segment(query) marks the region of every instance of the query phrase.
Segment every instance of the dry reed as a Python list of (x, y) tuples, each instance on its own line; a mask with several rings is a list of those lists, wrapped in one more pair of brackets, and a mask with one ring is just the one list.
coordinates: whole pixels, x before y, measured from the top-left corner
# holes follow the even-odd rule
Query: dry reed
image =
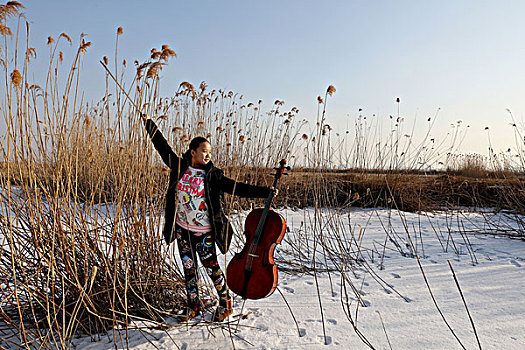
[[(263, 101), (250, 102), (232, 91), (210, 90), (204, 81), (197, 86), (184, 81), (172, 97), (159, 96), (159, 78), (162, 70), (176, 54), (168, 45), (150, 51), (145, 62), (135, 61), (135, 73), (131, 81), (125, 79), (126, 60), (118, 63), (118, 39), (125, 31), (119, 26), (116, 37), (113, 78), (107, 75), (104, 99), (93, 105), (81, 101), (80, 66), (91, 45), (81, 36), (70, 70), (61, 71), (62, 42), (73, 42), (64, 32), (56, 40), (49, 36), (49, 70), (44, 84), (29, 84), (28, 63), (37, 53), (26, 44), (24, 62), (20, 66), (3, 45), (2, 67), (6, 86), (3, 114), (7, 132), (2, 143), (0, 219), (0, 318), (16, 335), (16, 341), (0, 335), (0, 339), (24, 347), (67, 348), (76, 334), (94, 334), (111, 331), (114, 344), (128, 345), (128, 329), (135, 327), (138, 320), (147, 320), (161, 327), (165, 316), (184, 303), (185, 294), (180, 271), (159, 234), (168, 172), (157, 158), (137, 116), (142, 111), (154, 117), (176, 153), (181, 154), (194, 136), (207, 136), (216, 152), (213, 158), (234, 179), (259, 184), (269, 184), (268, 170), (281, 158), (287, 158), (295, 171), (284, 182), (276, 205), (291, 207), (314, 207), (313, 216), (304, 219), (310, 230), (297, 233), (289, 243), (291, 260), (283, 263), (282, 270), (291, 273), (313, 273), (317, 282), (318, 273), (328, 273), (331, 287), (333, 278), (341, 279), (341, 305), (353, 330), (369, 348), (375, 347), (358, 328), (358, 310), (364, 306), (356, 271), (363, 271), (381, 286), (388, 286), (367, 262), (366, 253), (360, 248), (364, 233), (352, 225), (347, 208), (354, 205), (416, 211), (457, 206), (501, 205), (501, 209), (518, 208), (517, 214), (525, 212), (522, 200), (513, 188), (523, 189), (523, 179), (514, 171), (501, 178), (479, 180), (440, 174), (426, 175), (435, 165), (458, 170), (475, 168), (479, 177), (481, 170), (523, 169), (524, 147), (518, 143), (517, 153), (522, 164), (491, 156), (492, 168), (483, 167), (486, 160), (469, 157), (456, 167), (455, 153), (465, 132), (458, 122), (450, 135), (440, 140), (431, 133), (437, 114), (429, 118), (424, 136), (415, 142), (414, 128), (407, 132), (397, 99), (397, 115), (387, 117), (390, 132), (383, 136), (379, 117), (365, 115), (361, 109), (351, 131), (335, 132), (328, 122), (327, 106), (337, 89), (332, 85), (317, 99), (318, 113), (315, 125), (300, 119), (297, 106), (285, 111), (283, 100), (275, 100), (268, 112), (263, 112)], [(417, 245), (396, 233), (390, 222), (384, 223), (385, 237), (404, 256), (416, 257)], [(1, 33), (6, 44), (12, 32), (4, 23), (16, 16), (22, 6), (14, 1), (0, 7)], [(248, 208), (252, 203), (227, 199), (229, 213)], [(444, 249), (453, 244), (451, 231), (446, 239), (440, 229), (436, 233)], [(324, 325), (323, 300), (318, 292), (319, 313)], [(337, 167), (355, 170), (337, 173)], [(105, 55), (102, 61), (107, 65), (110, 61)], [(521, 128), (514, 129), (521, 138)]]

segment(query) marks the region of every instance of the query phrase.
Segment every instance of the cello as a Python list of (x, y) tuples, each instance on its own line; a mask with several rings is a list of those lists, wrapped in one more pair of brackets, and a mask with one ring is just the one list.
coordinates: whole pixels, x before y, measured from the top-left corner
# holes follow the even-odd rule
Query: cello
[(276, 245), (280, 244), (286, 229), (286, 223), (283, 217), (270, 208), (278, 181), (282, 178), (285, 169), (289, 169), (286, 165), (286, 160), (282, 159), (276, 171), (272, 189), (267, 199), (265, 207), (252, 210), (245, 220), (245, 232), (246, 242), (244, 248), (232, 258), (227, 267), (226, 275), (229, 288), (235, 293), (245, 299), (260, 299), (271, 295), (277, 287), (278, 271), (273, 259), (273, 255)]

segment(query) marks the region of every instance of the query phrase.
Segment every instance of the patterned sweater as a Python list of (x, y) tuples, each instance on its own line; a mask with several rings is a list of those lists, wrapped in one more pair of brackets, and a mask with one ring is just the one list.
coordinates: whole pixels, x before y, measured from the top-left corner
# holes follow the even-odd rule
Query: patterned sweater
[(177, 198), (176, 223), (183, 228), (193, 232), (206, 233), (212, 231), (209, 215), (206, 203), (204, 183), (205, 177), (205, 171), (201, 169), (197, 169), (189, 166), (177, 184)]

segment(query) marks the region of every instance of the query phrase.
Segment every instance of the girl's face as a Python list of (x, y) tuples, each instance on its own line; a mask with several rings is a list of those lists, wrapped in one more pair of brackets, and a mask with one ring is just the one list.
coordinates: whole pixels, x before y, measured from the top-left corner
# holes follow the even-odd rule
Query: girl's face
[(192, 167), (199, 168), (200, 168), (207, 164), (211, 159), (211, 146), (209, 142), (202, 142), (196, 150), (191, 150), (192, 162)]

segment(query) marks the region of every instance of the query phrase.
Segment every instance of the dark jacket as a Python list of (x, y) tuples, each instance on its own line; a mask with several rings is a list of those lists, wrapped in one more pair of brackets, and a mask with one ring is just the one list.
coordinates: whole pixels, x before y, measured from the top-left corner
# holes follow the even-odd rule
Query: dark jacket
[[(203, 168), (206, 172), (204, 186), (205, 184), (205, 198), (208, 209), (213, 234), (217, 245), (219, 249), (223, 254), (227, 251), (230, 244), (233, 233), (232, 228), (222, 208), (221, 201), (224, 192), (242, 197), (265, 198), (269, 196), (271, 190), (267, 187), (255, 186), (237, 182), (225, 176), (223, 171), (213, 165), (211, 161)], [(182, 157), (177, 156), (173, 151), (163, 136), (155, 123), (150, 119), (146, 119), (145, 124), (146, 129), (152, 140), (154, 146), (160, 155), (165, 164), (171, 169), (168, 189), (166, 194), (165, 217), (165, 221), (163, 231), (164, 238), (168, 244), (174, 241), (175, 238), (172, 234), (175, 218), (177, 185), (180, 179), (191, 164), (191, 155), (190, 151), (186, 152)]]

